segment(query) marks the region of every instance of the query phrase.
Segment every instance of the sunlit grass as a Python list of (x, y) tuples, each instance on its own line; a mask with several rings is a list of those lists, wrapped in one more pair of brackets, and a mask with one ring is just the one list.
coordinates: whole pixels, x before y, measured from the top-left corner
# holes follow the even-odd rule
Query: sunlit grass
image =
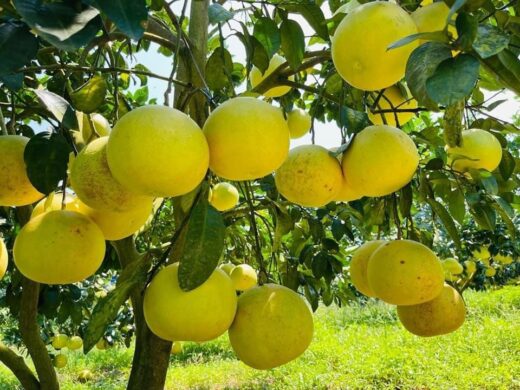
[[(469, 310), (468, 319), (462, 328), (450, 335), (434, 338), (419, 338), (407, 333), (396, 320), (394, 307), (371, 301), (366, 305), (352, 305), (342, 308), (320, 308), (316, 316), (315, 338), (309, 350), (298, 360), (280, 368), (268, 371), (257, 371), (247, 367), (235, 359), (226, 336), (206, 344), (186, 343), (183, 353), (172, 357), (167, 382), (167, 389), (207, 388), (216, 389), (238, 388), (243, 389), (306, 389), (310, 388), (347, 389), (520, 389), (520, 287), (509, 287), (500, 290), (482, 293), (468, 292), (465, 296)], [(70, 355), (70, 364), (59, 373), (65, 389), (124, 389), (131, 359), (131, 350), (113, 349), (105, 351), (96, 351), (85, 357), (79, 353)], [(0, 367), (0, 389), (16, 388), (16, 382), (8, 371)], [(95, 374), (95, 379), (87, 384), (77, 383), (77, 373), (86, 367)]]

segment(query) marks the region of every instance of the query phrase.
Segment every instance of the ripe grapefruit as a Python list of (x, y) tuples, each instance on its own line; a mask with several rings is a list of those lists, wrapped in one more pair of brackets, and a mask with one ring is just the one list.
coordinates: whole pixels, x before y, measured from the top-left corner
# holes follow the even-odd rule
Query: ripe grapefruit
[(109, 137), (107, 148), (107, 159), (110, 170), (116, 180), (131, 191), (139, 194), (160, 197), (171, 197), (185, 194), (196, 188), (203, 179), (207, 171), (209, 158), (208, 147), (205, 137), (198, 126), (192, 119), (182, 112), (172, 108), (161, 106), (144, 106), (136, 109), (124, 115), (116, 124)]
[(249, 289), (257, 285), (257, 274), (254, 268), (247, 264), (241, 264), (234, 267), (230, 274), (230, 277), (237, 291), (244, 291)]
[(385, 243), (375, 250), (369, 260), (367, 272), (369, 285), (377, 297), (388, 303), (396, 305), (415, 305), (432, 300), (441, 293), (444, 283), (444, 273), (441, 263), (433, 251), (421, 243), (409, 240), (397, 240)]
[(465, 172), (471, 169), (484, 169), (490, 171), (494, 171), (498, 166), (502, 158), (502, 148), (500, 143), (494, 135), (487, 131), (480, 129), (470, 129), (462, 131), (462, 145), (459, 147), (447, 147), (448, 158), (448, 162), (457, 172)]
[(351, 282), (358, 291), (367, 296), (372, 297), (376, 297), (376, 295), (368, 283), (367, 270), (369, 260), (374, 251), (387, 242), (383, 240), (374, 240), (365, 243), (358, 248), (353, 255), (350, 264), (350, 270)]
[(215, 185), (211, 190), (209, 201), (211, 205), (220, 211), (224, 211), (229, 210), (233, 208), (238, 204), (239, 200), (239, 193), (236, 187), (230, 183), (222, 182)]
[(289, 128), (290, 134), (291, 139), (297, 139), (302, 137), (310, 131), (312, 124), (312, 118), (306, 111), (296, 108), (287, 114), (287, 123)]
[(295, 292), (283, 286), (272, 284), (266, 284), (246, 291), (239, 297), (237, 313), (228, 333), (232, 347), (237, 355), (246, 365), (258, 369), (270, 369), (284, 364), (299, 357), (308, 348), (313, 336), (313, 319), (311, 311), (304, 299)]
[(289, 129), (280, 109), (260, 100), (250, 97), (239, 97), (228, 100), (211, 113), (204, 126), (204, 133), (207, 139), (210, 151), (210, 168), (217, 175), (226, 179), (235, 181), (250, 180), (261, 178), (275, 171), (286, 159), (289, 149)]
[(45, 196), (35, 189), (28, 178), (24, 158), (24, 151), (29, 139), (25, 137), (12, 135), (0, 136), (0, 206), (22, 206), (32, 204)]
[(15, 264), (21, 273), (28, 278), (39, 283), (52, 284), (68, 284), (84, 280), (95, 273), (103, 261), (105, 250), (105, 240), (101, 231), (93, 221), (78, 212), (63, 210), (58, 211), (50, 211), (30, 220), (20, 231), (15, 241), (13, 252)]
[(216, 338), (225, 332), (231, 324), (235, 315), (237, 303), (236, 293), (232, 281), (224, 271), (216, 269), (207, 281), (195, 289), (188, 292), (181, 290), (178, 281), (178, 262), (162, 269), (154, 278), (146, 290), (144, 298), (144, 316), (149, 327), (157, 336), (169, 341), (206, 341)]

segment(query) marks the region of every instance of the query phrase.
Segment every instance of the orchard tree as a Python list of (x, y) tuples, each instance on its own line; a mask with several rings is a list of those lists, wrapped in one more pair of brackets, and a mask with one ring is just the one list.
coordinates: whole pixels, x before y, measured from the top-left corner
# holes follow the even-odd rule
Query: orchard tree
[[(0, 266), (4, 331), (0, 359), (27, 389), (58, 389), (57, 369), (67, 364), (62, 348), (90, 350), (122, 342), (135, 347), (128, 389), (163, 389), (171, 351), (180, 351), (180, 341), (208, 341), (228, 332), (231, 345), (242, 362), (256, 369), (271, 369), (296, 358), (306, 350), (313, 337), (312, 313), (319, 305), (342, 304), (368, 295), (394, 305), (406, 330), (423, 337), (453, 332), (463, 323), (466, 311), (460, 294), (469, 286), (480, 289), (517, 280), (520, 274), (518, 228), (519, 190), (519, 128), (493, 114), (496, 108), (520, 93), (519, 3), (485, 0), (375, 2), (341, 1), (184, 1), (181, 5), (158, 0), (15, 0), (0, 2)], [(338, 143), (331, 151), (314, 143), (320, 122), (337, 129)], [(169, 75), (139, 63), (148, 54), (172, 63)], [(150, 99), (148, 85), (154, 79), (164, 83), (164, 95)], [(290, 149), (290, 138), (308, 137), (310, 143)], [(35, 369), (26, 364), (21, 351), (28, 351)], [(241, 45), (246, 60), (239, 60), (237, 45)], [(89, 372), (81, 372), (81, 380), (90, 380)]]

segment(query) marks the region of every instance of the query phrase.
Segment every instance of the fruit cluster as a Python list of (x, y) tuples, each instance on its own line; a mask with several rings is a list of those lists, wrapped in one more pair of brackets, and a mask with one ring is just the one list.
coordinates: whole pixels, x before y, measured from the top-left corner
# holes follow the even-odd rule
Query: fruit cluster
[(381, 299), (389, 304), (396, 305), (399, 319), (406, 329), (417, 336), (436, 336), (452, 332), (459, 328), (465, 320), (466, 310), (462, 296), (452, 287), (444, 282), (444, 271), (440, 260), (429, 248), (417, 242), (408, 240), (387, 241), (377, 240), (368, 242), (358, 248), (352, 257), (350, 265), (350, 271), (351, 281), (358, 291), (367, 296)]

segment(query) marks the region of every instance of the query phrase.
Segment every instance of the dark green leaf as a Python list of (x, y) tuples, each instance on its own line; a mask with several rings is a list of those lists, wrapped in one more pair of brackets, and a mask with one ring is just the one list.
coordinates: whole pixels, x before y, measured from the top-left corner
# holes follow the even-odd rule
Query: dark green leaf
[(493, 56), (505, 49), (509, 43), (509, 38), (506, 34), (496, 27), (488, 24), (479, 25), (476, 38), (472, 45), (474, 50), (483, 58), (485, 59)]
[(28, 177), (35, 188), (43, 194), (49, 194), (55, 190), (59, 182), (67, 179), (67, 172), (69, 157), (72, 150), (64, 137), (60, 134), (45, 132), (37, 134), (31, 138), (26, 146), (24, 153), (24, 158), (27, 170)]
[(178, 251), (180, 258), (179, 272), (178, 274), (179, 284), (182, 290), (187, 291), (195, 289), (207, 280), (213, 272), (217, 265), (224, 248), (225, 230), (225, 225), (222, 215), (208, 203), (207, 197), (201, 196), (192, 210), (190, 218), (184, 229), (185, 231), (185, 236), (181, 243), (182, 249)]
[(462, 12), (457, 16), (456, 23), (457, 30), (458, 36), (457, 43), (462, 49), (467, 51), (471, 49), (472, 45), (475, 40), (477, 36), (478, 28), (478, 19), (477, 17), (464, 12)]
[(465, 207), (465, 199), (463, 193), (459, 188), (455, 190), (450, 192), (448, 199), (448, 207), (449, 211), (452, 216), (459, 224), (463, 224), (466, 212)]
[(339, 125), (346, 128), (349, 134), (355, 134), (367, 127), (370, 123), (366, 112), (363, 112), (355, 110), (346, 106), (342, 106), (339, 113), (340, 115), (339, 121)]
[(514, 240), (517, 234), (517, 229), (515, 224), (512, 219), (514, 216), (514, 212), (509, 204), (503, 199), (499, 197), (496, 197), (495, 202), (492, 206), (499, 214), (502, 220), (505, 224), (507, 228), (509, 233)]
[(435, 200), (430, 198), (428, 202), (435, 214), (439, 217), (445, 228), (448, 233), (452, 239), (457, 248), (461, 249), (461, 245), (459, 232), (454, 222), (452, 217), (445, 208), (442, 204)]
[(483, 229), (493, 231), (496, 225), (496, 214), (495, 210), (486, 204), (477, 203), (470, 206), (470, 212), (479, 226)]
[(494, 195), (498, 194), (498, 184), (496, 178), (492, 175), (487, 175), (483, 177), (481, 175), (480, 180), (485, 190), (490, 194)]
[(224, 88), (230, 84), (230, 79), (229, 77), (233, 71), (233, 64), (231, 55), (226, 49), (219, 47), (211, 55), (206, 64), (206, 81), (210, 89), (216, 91)]
[(509, 151), (505, 150), (503, 152), (502, 159), (499, 166), (499, 170), (503, 179), (506, 181), (511, 177), (515, 170), (516, 166), (516, 162), (514, 157), (513, 157)]
[(440, 158), (435, 158), (431, 160), (426, 164), (425, 169), (430, 170), (438, 170), (442, 169), (444, 165), (444, 161)]
[(251, 55), (250, 59), (251, 63), (259, 69), (263, 73), (266, 71), (269, 65), (269, 57), (267, 52), (263, 45), (258, 41), (255, 37), (251, 36)]
[(300, 66), (304, 57), (305, 47), (305, 39), (303, 31), (299, 24), (293, 20), (285, 19), (281, 25), (281, 46), (287, 60), (291, 68), (295, 70)]
[(23, 87), (23, 83), (24, 77), (23, 73), (19, 73), (15, 74), (10, 74), (0, 75), (0, 82), (1, 82), (9, 89), (15, 91), (17, 91)]
[(346, 233), (347, 228), (342, 220), (338, 218), (334, 218), (331, 225), (331, 232), (335, 240), (339, 241)]
[(132, 288), (138, 284), (145, 281), (147, 272), (150, 265), (146, 257), (144, 257), (133, 262), (123, 270), (117, 282), (116, 288), (109, 292), (105, 297), (100, 299), (93, 310), (91, 317), (87, 325), (83, 340), (83, 347), (84, 353), (88, 353), (103, 336), (108, 325), (113, 322), (117, 315), (121, 306), (128, 300)]
[(448, 21), (451, 20), (454, 15), (466, 4), (467, 0), (456, 0), (451, 7), (447, 19)]
[(74, 92), (70, 94), (71, 99), (73, 104), (76, 109), (85, 113), (93, 113), (104, 103), (107, 92), (107, 81), (101, 76), (96, 75)]
[(130, 1), (124, 0), (92, 0), (93, 5), (109, 17), (121, 31), (134, 40), (138, 40), (143, 37), (148, 17), (148, 12), (145, 0), (134, 0)]
[(77, 9), (76, 4), (70, 3), (44, 3), (40, 0), (14, 0), (13, 2), (17, 10), (25, 22), (33, 29), (44, 39), (59, 49), (71, 51), (79, 48), (85, 45), (91, 41), (102, 27), (101, 19), (99, 15), (99, 11), (92, 7), (87, 6), (83, 6)]
[(29, 30), (25, 24), (11, 22), (0, 24), (0, 75), (10, 74), (19, 69), (36, 56), (38, 48), (38, 40)]
[(329, 40), (329, 35), (325, 17), (319, 5), (315, 4), (285, 4), (281, 3), (280, 7), (290, 12), (298, 13), (304, 17), (309, 24), (314, 30), (318, 36), (327, 41)]
[(77, 119), (75, 113), (73, 109), (67, 101), (60, 96), (53, 93), (47, 90), (42, 90), (38, 89), (34, 91), (38, 98), (42, 106), (52, 113), (54, 117), (68, 129), (77, 129), (78, 127)]
[(216, 24), (225, 22), (233, 18), (233, 13), (227, 10), (221, 5), (217, 3), (214, 3), (209, 6), (208, 10), (209, 16), (209, 20), (211, 24)]
[(406, 217), (411, 218), (411, 211), (413, 200), (413, 191), (410, 183), (400, 190), (399, 205), (399, 209), (403, 217)]
[(258, 19), (256, 23), (255, 23), (253, 35), (263, 46), (268, 54), (269, 58), (273, 56), (279, 49), (281, 45), (281, 34), (275, 21), (267, 17), (263, 17)]
[(432, 76), (426, 80), (426, 90), (430, 98), (438, 104), (451, 105), (456, 103), (464, 99), (470, 95), (478, 79), (480, 65), (478, 60), (473, 56), (466, 54), (461, 54), (454, 58), (449, 58), (440, 63)]
[(428, 95), (426, 91), (426, 82), (434, 73), (439, 64), (452, 56), (450, 47), (448, 45), (436, 42), (428, 42), (421, 45), (413, 51), (407, 63), (406, 70), (406, 80), (412, 94), (420, 104), (432, 110), (437, 110), (437, 105)]

